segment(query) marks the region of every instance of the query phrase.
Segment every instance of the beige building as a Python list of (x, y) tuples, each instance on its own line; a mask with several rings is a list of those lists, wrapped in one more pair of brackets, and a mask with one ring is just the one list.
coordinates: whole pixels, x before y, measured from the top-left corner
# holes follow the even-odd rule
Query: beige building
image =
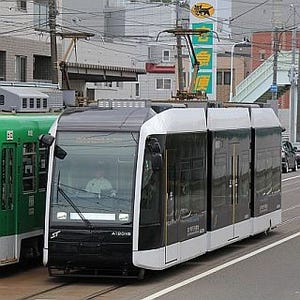
[[(217, 88), (217, 100), (224, 102), (228, 101), (230, 96), (231, 74), (231, 61), (232, 57), (231, 53), (224, 52), (226, 53), (218, 54), (217, 63), (217, 76), (216, 80)], [(233, 95), (235, 95), (235, 87), (245, 78), (246, 78), (251, 71), (251, 67), (250, 46), (237, 46), (234, 48), (233, 63), (233, 78), (232, 87)]]

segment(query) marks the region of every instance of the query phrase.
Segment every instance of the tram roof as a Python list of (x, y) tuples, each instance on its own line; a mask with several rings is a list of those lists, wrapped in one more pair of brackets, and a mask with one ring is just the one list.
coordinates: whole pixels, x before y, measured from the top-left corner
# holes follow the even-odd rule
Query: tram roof
[(77, 108), (67, 109), (61, 116), (58, 125), (58, 130), (75, 131), (139, 131), (142, 124), (156, 114), (150, 107), (142, 108), (118, 108), (110, 109), (95, 107), (88, 107), (86, 108)]
[(252, 108), (251, 111), (251, 124), (253, 128), (263, 128), (278, 127), (282, 127), (280, 123), (279, 119), (272, 108)]
[(207, 126), (209, 130), (221, 130), (236, 129), (249, 128), (251, 127), (250, 120), (249, 112), (248, 108), (208, 108), (207, 117)]

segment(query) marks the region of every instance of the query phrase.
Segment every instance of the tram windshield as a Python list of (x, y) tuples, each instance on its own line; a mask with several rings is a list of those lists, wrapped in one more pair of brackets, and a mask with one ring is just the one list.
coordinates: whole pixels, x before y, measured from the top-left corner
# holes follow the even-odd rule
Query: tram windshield
[(56, 142), (57, 145), (67, 153), (63, 159), (55, 158), (52, 186), (51, 209), (51, 223), (72, 223), (85, 224), (89, 227), (98, 222), (103, 222), (127, 224), (132, 222), (132, 204), (133, 200), (136, 156), (138, 138), (138, 134), (131, 132), (58, 132)]

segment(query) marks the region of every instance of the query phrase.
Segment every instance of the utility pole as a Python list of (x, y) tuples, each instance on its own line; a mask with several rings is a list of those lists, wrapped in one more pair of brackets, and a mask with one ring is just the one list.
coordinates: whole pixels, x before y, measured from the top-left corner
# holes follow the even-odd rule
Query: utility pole
[(278, 92), (277, 79), (278, 63), (279, 41), (279, 28), (282, 28), (282, 8), (281, 10), (283, 0), (272, 0), (273, 10), (272, 22), (273, 28), (273, 79), (271, 88), (272, 96), (272, 100), (278, 100)]
[(58, 72), (57, 57), (57, 53), (56, 32), (56, 0), (48, 0), (49, 12), (49, 25), (50, 33), (51, 53), (51, 62), (52, 70), (51, 68), (52, 79), (52, 83), (57, 84), (58, 82)]
[(300, 49), (297, 50), (299, 51), (298, 58), (298, 70), (297, 87), (297, 105), (296, 112), (297, 110), (296, 127), (296, 141), (299, 142), (300, 142)]
[[(177, 72), (178, 72), (177, 76), (178, 80), (178, 90), (180, 94), (182, 92), (184, 88), (183, 75), (183, 69), (182, 50), (182, 45), (181, 38), (183, 38), (179, 35), (176, 36), (177, 46)], [(179, 24), (180, 9), (179, 0), (177, 0), (176, 3), (176, 29), (179, 29), (179, 26), (181, 29), (181, 24)]]
[(296, 92), (296, 19), (295, 21), (296, 12), (295, 8), (293, 4), (289, 5), (293, 10), (293, 27), (294, 27), (292, 31), (292, 59), (290, 71), (290, 80), (291, 84), (290, 93), (290, 102), (289, 117), (290, 139), (291, 142), (294, 143), (296, 142), (296, 123), (297, 113)]
[(277, 85), (277, 79), (278, 61), (279, 42), (278, 26), (274, 28), (273, 39), (273, 72), (272, 89), (271, 87), (272, 95), (272, 100), (278, 100), (277, 97), (278, 90)]

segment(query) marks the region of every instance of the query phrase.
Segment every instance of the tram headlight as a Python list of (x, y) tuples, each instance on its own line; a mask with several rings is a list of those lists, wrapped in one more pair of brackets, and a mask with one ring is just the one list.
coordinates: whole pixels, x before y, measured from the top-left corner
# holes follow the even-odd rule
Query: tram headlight
[(67, 213), (65, 212), (57, 212), (57, 219), (60, 220), (66, 220), (67, 218)]

